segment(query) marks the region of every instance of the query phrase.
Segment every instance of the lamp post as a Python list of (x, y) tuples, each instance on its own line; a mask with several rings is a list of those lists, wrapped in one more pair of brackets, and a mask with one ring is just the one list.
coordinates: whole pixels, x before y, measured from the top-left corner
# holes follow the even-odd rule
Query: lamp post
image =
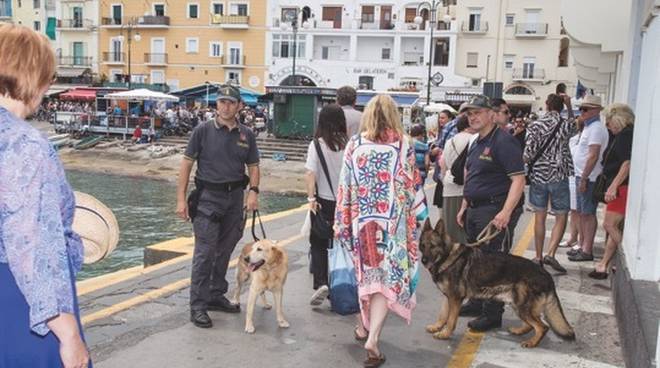
[[(297, 45), (297, 37), (299, 28), (298, 23), (299, 10), (296, 7), (295, 13), (288, 13), (285, 18), (280, 27), (283, 31), (287, 31), (290, 26), (293, 33), (293, 49), (292, 70), (291, 81), (294, 85), (298, 85), (297, 81), (296, 72)], [(306, 20), (302, 25), (305, 29), (309, 28), (310, 24)]]
[(209, 104), (209, 81), (205, 81), (206, 89), (206, 106), (208, 110)]
[(426, 1), (419, 4), (417, 10), (417, 15), (413, 21), (420, 26), (424, 20), (421, 16), (421, 10), (429, 8), (430, 18), (429, 26), (430, 32), (429, 58), (428, 63), (427, 86), (427, 105), (429, 105), (431, 100), (430, 98), (431, 92), (431, 78), (433, 59), (433, 53), (434, 45), (433, 34), (436, 23), (436, 18), (438, 7), (443, 6), (447, 8), (447, 13), (443, 18), (444, 21), (452, 20), (449, 14), (449, 0), (433, 0), (430, 2)]
[(125, 29), (127, 33), (126, 39), (128, 44), (127, 48), (128, 78), (128, 88), (130, 91), (132, 86), (131, 63), (131, 48), (132, 40), (139, 42), (141, 39), (141, 35), (137, 31), (135, 35), (132, 35), (133, 29), (136, 28), (137, 22), (136, 17), (131, 17), (126, 24), (121, 26), (119, 39), (123, 42), (124, 39), (123, 32)]

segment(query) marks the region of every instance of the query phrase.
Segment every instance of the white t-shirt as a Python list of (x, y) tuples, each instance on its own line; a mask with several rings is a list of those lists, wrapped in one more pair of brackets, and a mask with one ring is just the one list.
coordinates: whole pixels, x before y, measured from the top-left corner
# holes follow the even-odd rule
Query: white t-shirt
[(307, 159), (305, 165), (306, 169), (315, 173), (315, 180), (317, 184), (319, 197), (323, 199), (334, 201), (337, 192), (339, 177), (343, 159), (343, 150), (336, 152), (330, 150), (323, 140), (319, 137), (319, 141), (322, 153), (325, 159), (332, 184), (332, 189), (334, 193), (331, 191), (326, 178), (313, 141), (309, 144), (307, 155)]
[(466, 132), (460, 132), (446, 142), (442, 155), (446, 169), (443, 178), (443, 197), (457, 197), (463, 195), (463, 186), (453, 183), (454, 178), (451, 172), (451, 167), (460, 154), (470, 143), (473, 134)]
[(575, 176), (582, 176), (583, 171), (587, 162), (589, 146), (594, 145), (600, 145), (600, 151), (595, 165), (589, 176), (589, 181), (595, 181), (597, 177), (602, 171), (602, 165), (601, 160), (608, 143), (609, 135), (607, 130), (600, 120), (597, 120), (585, 126), (579, 138), (573, 159), (575, 166)]
[(344, 113), (346, 121), (347, 131), (347, 135), (349, 139), (354, 135), (359, 133), (360, 124), (361, 124), (362, 113), (351, 106), (342, 106)]

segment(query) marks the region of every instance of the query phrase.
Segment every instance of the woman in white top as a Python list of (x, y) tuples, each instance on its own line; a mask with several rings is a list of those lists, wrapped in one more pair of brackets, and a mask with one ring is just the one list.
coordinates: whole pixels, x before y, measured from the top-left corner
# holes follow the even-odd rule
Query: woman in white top
[(456, 220), (457, 215), (461, 207), (463, 196), (463, 185), (454, 183), (454, 177), (451, 172), (451, 168), (457, 158), (469, 144), (473, 134), (466, 116), (461, 116), (457, 123), (457, 129), (459, 133), (447, 141), (441, 157), (440, 164), (443, 174), (443, 188), (444, 205), (442, 209), (447, 233), (454, 242), (466, 244), (466, 235), (463, 227), (459, 226)]
[[(307, 154), (305, 182), (308, 196), (309, 210), (315, 213), (320, 212), (323, 218), (327, 220), (330, 224), (334, 223), (337, 189), (344, 151), (348, 138), (346, 132), (346, 120), (342, 108), (336, 104), (329, 104), (322, 108), (319, 114), (314, 141), (310, 142)], [(313, 275), (313, 289), (316, 290), (309, 302), (313, 305), (319, 305), (328, 297), (328, 249), (332, 239), (323, 239), (316, 236), (312, 232), (309, 239), (311, 247), (311, 271)], [(323, 167), (315, 146), (315, 141), (319, 142), (320, 149), (327, 166), (329, 178), (325, 175)]]
[[(576, 197), (577, 191), (577, 187), (576, 176), (569, 177), (570, 205), (570, 214), (569, 235), (569, 239), (560, 243), (559, 247), (571, 247), (576, 250), (580, 248), (578, 234), (579, 236), (578, 225), (579, 220), (577, 210), (577, 201)], [(575, 161), (574, 159), (576, 154), (578, 143), (582, 130), (581, 123), (576, 118), (576, 124), (579, 132), (569, 139), (569, 146), (570, 152), (573, 158), (573, 164), (575, 167)]]

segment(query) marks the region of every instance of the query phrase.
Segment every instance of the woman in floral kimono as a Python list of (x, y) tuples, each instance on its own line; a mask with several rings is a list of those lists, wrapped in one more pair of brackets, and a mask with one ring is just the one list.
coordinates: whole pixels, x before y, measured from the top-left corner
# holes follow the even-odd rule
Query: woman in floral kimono
[(427, 212), (419, 173), (416, 168), (414, 149), (409, 138), (404, 133), (396, 104), (389, 96), (379, 95), (371, 100), (363, 114), (360, 134), (353, 137), (346, 146), (339, 184), (335, 222), (336, 236), (335, 243), (352, 250), (356, 273), (361, 311), (354, 337), (360, 341), (366, 341), (364, 346), (367, 351), (364, 367), (378, 367), (386, 360), (378, 347), (378, 342), (386, 316), (390, 310), (410, 323), (412, 311), (416, 304), (415, 291), (419, 277), (418, 256), (418, 223), (426, 218)]

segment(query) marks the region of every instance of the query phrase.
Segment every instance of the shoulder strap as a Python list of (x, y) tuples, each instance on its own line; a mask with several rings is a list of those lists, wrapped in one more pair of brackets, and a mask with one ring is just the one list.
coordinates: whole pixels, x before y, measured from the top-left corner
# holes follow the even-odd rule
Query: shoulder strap
[(318, 139), (314, 139), (313, 142), (322, 167), (324, 172), (325, 177), (328, 183), (333, 196), (336, 199), (329, 173), (328, 167), (321, 149)]
[(548, 147), (560, 129), (562, 124), (564, 124), (564, 119), (560, 119), (560, 120), (557, 125), (553, 130), (550, 136), (546, 140), (543, 145), (528, 164), (528, 167), (532, 167), (535, 163), (541, 157), (543, 153)]

